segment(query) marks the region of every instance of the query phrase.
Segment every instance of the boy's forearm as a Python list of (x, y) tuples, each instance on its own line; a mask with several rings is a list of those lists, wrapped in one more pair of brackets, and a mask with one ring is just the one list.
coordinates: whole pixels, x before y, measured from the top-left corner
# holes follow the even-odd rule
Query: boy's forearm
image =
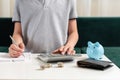
[(23, 40), (21, 35), (16, 33), (15, 34), (14, 32), (13, 37), (17, 44), (22, 43), (23, 43)]
[(78, 33), (77, 32), (73, 32), (70, 34), (69, 35), (66, 45), (71, 45), (69, 46), (75, 47), (76, 44), (78, 40)]
[(15, 22), (15, 26), (14, 30), (13, 37), (15, 40), (17, 44), (24, 42), (23, 41), (22, 37), (21, 24), (20, 22)]
[(78, 40), (78, 35), (77, 24), (76, 19), (71, 19), (73, 20), (69, 20), (68, 33), (68, 37), (66, 45), (68, 45), (74, 47), (76, 44)]

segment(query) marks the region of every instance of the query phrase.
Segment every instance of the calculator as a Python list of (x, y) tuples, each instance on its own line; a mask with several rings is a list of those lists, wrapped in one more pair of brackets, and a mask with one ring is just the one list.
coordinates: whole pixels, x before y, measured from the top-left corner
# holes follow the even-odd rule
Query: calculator
[(82, 55), (81, 54), (69, 55), (55, 54), (40, 54), (39, 56), (38, 54), (38, 59), (39, 59), (44, 62), (48, 63), (55, 62), (69, 62), (74, 60), (74, 57), (78, 57)]

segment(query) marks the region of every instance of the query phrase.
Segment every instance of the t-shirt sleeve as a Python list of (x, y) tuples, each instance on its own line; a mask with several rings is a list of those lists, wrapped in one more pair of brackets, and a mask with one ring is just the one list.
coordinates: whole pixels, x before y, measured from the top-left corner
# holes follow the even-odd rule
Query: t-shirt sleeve
[(21, 22), (20, 14), (19, 1), (20, 0), (16, 0), (15, 2), (13, 15), (12, 20), (14, 22), (19, 21), (17, 22)]
[(76, 4), (76, 0), (71, 0), (70, 4), (70, 8), (69, 19), (77, 18), (78, 17), (77, 14), (77, 10), (76, 6), (77, 8)]

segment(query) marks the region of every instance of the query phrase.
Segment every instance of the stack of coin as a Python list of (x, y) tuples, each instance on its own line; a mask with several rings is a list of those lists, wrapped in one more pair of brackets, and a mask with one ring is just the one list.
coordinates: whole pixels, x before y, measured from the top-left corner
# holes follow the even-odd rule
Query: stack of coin
[[(46, 68), (51, 68), (52, 66), (52, 64), (48, 63), (40, 65), (40, 69), (43, 70)], [(62, 62), (58, 62), (57, 65), (58, 68), (60, 68), (64, 67), (64, 63)]]
[(48, 63), (40, 65), (40, 69), (43, 70), (46, 68), (48, 68), (52, 67), (52, 64)]
[(45, 68), (51, 68), (52, 66), (52, 64), (48, 63), (46, 65), (45, 63)]
[(64, 67), (64, 63), (63, 62), (59, 62), (57, 63), (58, 67), (59, 68), (60, 68)]
[(40, 69), (43, 70), (45, 69), (45, 65), (40, 65)]

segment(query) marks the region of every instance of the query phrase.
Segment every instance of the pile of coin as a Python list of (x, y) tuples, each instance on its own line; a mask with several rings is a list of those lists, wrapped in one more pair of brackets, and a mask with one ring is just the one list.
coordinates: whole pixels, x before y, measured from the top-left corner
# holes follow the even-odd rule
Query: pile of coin
[[(40, 65), (40, 70), (44, 70), (46, 68), (51, 68), (52, 66), (53, 65), (49, 63), (45, 63), (45, 64)], [(64, 67), (64, 63), (62, 62), (58, 62), (56, 67), (59, 68), (63, 68)]]
[(52, 66), (52, 64), (48, 63), (46, 65), (45, 63), (45, 68), (51, 68)]
[(63, 62), (59, 62), (57, 63), (58, 67), (59, 68), (65, 67), (64, 66)]
[(40, 65), (40, 70), (44, 70), (45, 69), (45, 65)]
[(52, 64), (48, 63), (40, 65), (40, 69), (43, 70), (46, 68), (48, 68), (52, 67)]

